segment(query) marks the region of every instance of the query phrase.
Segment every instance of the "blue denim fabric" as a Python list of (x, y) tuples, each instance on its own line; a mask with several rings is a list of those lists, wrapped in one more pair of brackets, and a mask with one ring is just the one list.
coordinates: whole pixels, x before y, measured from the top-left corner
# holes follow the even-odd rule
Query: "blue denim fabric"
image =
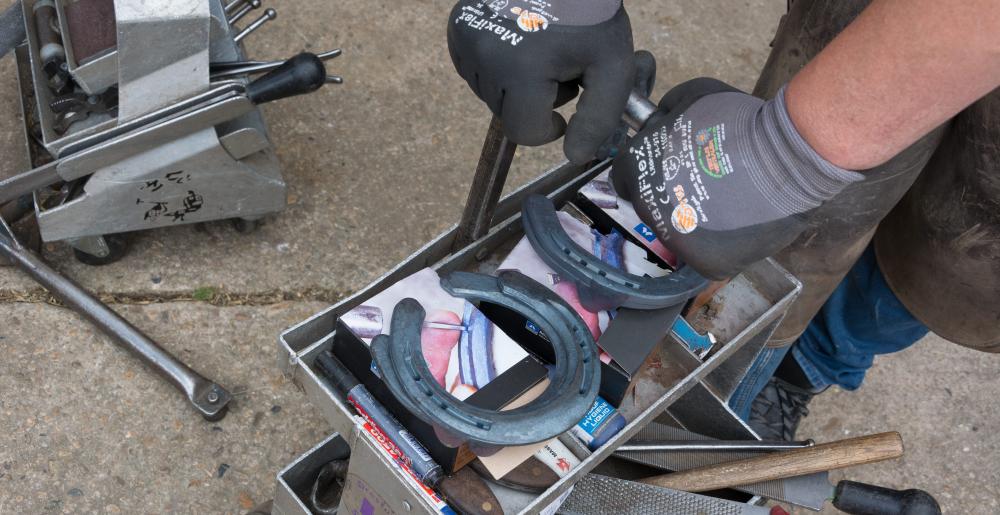
[[(867, 371), (872, 365), (876, 355), (893, 353), (909, 347), (928, 333), (928, 328), (910, 314), (889, 288), (878, 266), (873, 248), (869, 246), (836, 289), (791, 349), (792, 354), (813, 385), (813, 390), (818, 392), (833, 384), (848, 390), (855, 390), (860, 387)], [(764, 386), (785, 356), (781, 349), (765, 349), (757, 359), (731, 399), (730, 405), (744, 420), (749, 414), (749, 405)]]
[(740, 383), (730, 398), (729, 403), (730, 408), (743, 420), (748, 420), (752, 403), (768, 382), (792, 346), (785, 346), (777, 348), (765, 347), (757, 357)]
[(893, 353), (908, 348), (926, 335), (929, 329), (911, 314), (889, 288), (878, 266), (873, 248), (869, 246), (809, 325), (792, 349), (793, 355), (817, 391), (835, 384), (846, 390), (855, 390), (860, 387), (867, 371), (872, 365), (876, 355)]

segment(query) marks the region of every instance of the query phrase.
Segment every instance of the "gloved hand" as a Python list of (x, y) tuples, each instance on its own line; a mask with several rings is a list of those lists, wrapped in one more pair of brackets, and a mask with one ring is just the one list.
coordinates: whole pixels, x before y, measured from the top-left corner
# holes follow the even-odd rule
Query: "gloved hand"
[[(506, 137), (517, 144), (540, 145), (553, 141), (565, 133), (564, 150), (571, 162), (582, 164), (592, 159), (618, 125), (632, 85), (633, 69), (633, 45), (629, 18), (620, 0), (460, 0), (451, 12), (448, 34), (448, 43), (454, 66), (476, 94), (502, 120)], [(579, 84), (585, 88), (569, 124), (553, 109), (576, 96)]]
[(788, 115), (783, 88), (772, 101), (762, 101), (713, 79), (696, 79), (675, 87), (661, 101), (657, 111), (613, 163), (612, 178), (617, 194), (632, 201), (641, 219), (653, 229), (662, 243), (703, 276), (717, 280), (732, 277), (751, 264), (772, 255), (791, 243), (807, 226), (808, 214), (852, 183), (863, 179), (861, 174), (836, 167), (818, 155), (800, 135)]

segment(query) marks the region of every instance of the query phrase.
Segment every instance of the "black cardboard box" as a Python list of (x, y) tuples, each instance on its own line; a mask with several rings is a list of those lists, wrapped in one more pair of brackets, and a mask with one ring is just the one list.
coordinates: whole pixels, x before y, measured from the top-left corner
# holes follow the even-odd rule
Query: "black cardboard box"
[[(587, 324), (601, 349), (602, 372), (600, 395), (617, 408), (629, 392), (640, 369), (652, 350), (669, 335), (671, 329), (683, 306), (677, 306), (661, 310), (640, 312), (627, 309), (595, 313), (588, 311), (580, 304), (575, 284), (564, 281), (537, 256), (527, 239), (523, 238), (500, 265), (500, 269), (518, 270), (553, 290), (574, 307)], [(662, 276), (670, 272), (669, 268), (646, 249), (612, 232), (612, 227), (592, 226), (562, 210), (557, 216), (569, 236), (580, 246), (593, 252), (608, 252), (611, 247), (618, 255), (611, 261), (621, 264), (628, 272), (638, 275)], [(509, 335), (544, 361), (552, 362), (551, 347), (532, 322), (514, 312), (495, 305), (481, 305), (483, 312)], [(610, 245), (607, 241), (608, 237), (614, 240)]]
[[(547, 377), (545, 366), (485, 317), (475, 306), (449, 295), (440, 288), (438, 275), (432, 270), (426, 269), (397, 283), (340, 318), (332, 351), (365, 386), (379, 402), (385, 405), (414, 436), (424, 444), (433, 458), (449, 473), (461, 468), (476, 457), (466, 446), (449, 447), (439, 440), (431, 426), (418, 418), (399, 403), (377, 374), (369, 348), (371, 338), (379, 334), (388, 334), (393, 307), (404, 298), (414, 298), (420, 302), (427, 313), (423, 337), (426, 342), (436, 337), (450, 337), (449, 332), (459, 333), (446, 361), (441, 348), (428, 364), (434, 374), (442, 378), (448, 390), (458, 398), (481, 408), (499, 410), (525, 393)], [(489, 342), (467, 338), (468, 328), (473, 322), (491, 328)], [(473, 365), (483, 365), (483, 356), (488, 356), (494, 370), (485, 371)], [(485, 343), (489, 344), (488, 352), (483, 352)], [(465, 361), (460, 354), (467, 350)], [(476, 352), (469, 352), (472, 345)]]

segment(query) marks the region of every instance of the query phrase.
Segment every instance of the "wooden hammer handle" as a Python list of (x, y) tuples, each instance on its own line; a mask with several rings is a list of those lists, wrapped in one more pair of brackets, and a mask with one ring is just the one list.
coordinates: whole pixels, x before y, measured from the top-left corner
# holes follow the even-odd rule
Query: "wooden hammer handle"
[(898, 458), (903, 455), (903, 442), (898, 432), (888, 432), (843, 440), (785, 452), (779, 452), (747, 459), (714, 465), (643, 479), (643, 483), (690, 492), (701, 492), (825, 471)]

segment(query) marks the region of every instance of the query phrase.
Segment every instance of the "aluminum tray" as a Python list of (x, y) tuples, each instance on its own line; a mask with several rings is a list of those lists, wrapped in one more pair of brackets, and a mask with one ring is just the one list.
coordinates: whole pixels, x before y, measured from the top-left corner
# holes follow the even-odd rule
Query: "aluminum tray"
[[(726, 408), (726, 400), (801, 290), (801, 284), (773, 261), (767, 260), (756, 264), (716, 293), (713, 302), (715, 314), (702, 321), (703, 328), (712, 331), (720, 341), (703, 362), (679, 344), (668, 339), (660, 347), (661, 359), (682, 365), (687, 372), (670, 384), (653, 384), (643, 389), (659, 393), (619, 434), (593, 454), (581, 449), (582, 463), (550, 489), (519, 507), (520, 513), (537, 513), (552, 503), (646, 425), (677, 403), (670, 415), (689, 429), (719, 438), (742, 438), (756, 436)], [(547, 194), (559, 207), (571, 200), (581, 186), (606, 169), (611, 164), (606, 160), (586, 170), (563, 163), (504, 198), (497, 206), (488, 232), (466, 246), (453, 250), (456, 242), (468, 229), (457, 225), (439, 236), (358, 293), (292, 327), (280, 335), (280, 367), (297, 383), (339, 434), (350, 435), (353, 449), (351, 471), (378, 489), (388, 505), (400, 512), (436, 513), (434, 508), (417, 494), (415, 489), (401, 481), (393, 465), (373, 454), (373, 442), (355, 428), (355, 419), (342, 398), (331, 390), (312, 368), (314, 356), (329, 347), (334, 336), (338, 317), (404, 277), (428, 266), (439, 271), (465, 270), (491, 272), (507, 250), (523, 236), (519, 210), (521, 200), (530, 193)], [(291, 508), (275, 504), (278, 513), (309, 513), (305, 511), (283, 511)]]

